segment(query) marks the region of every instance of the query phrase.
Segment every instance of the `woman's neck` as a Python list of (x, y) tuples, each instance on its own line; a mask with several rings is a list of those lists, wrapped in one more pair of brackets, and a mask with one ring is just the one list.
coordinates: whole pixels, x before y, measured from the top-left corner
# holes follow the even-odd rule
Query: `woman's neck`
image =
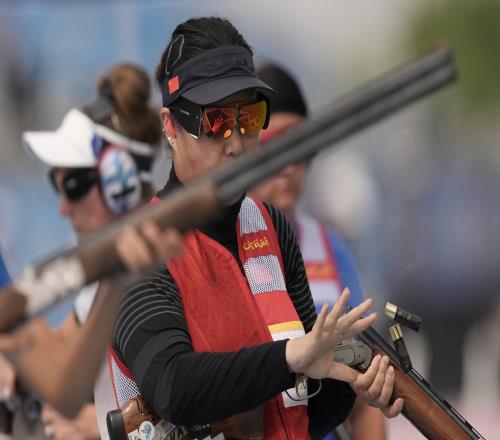
[[(236, 221), (244, 198), (246, 194), (242, 194), (236, 202), (224, 207), (219, 210), (218, 215), (209, 222), (199, 229), (204, 233), (213, 239), (224, 245), (226, 243), (235, 239), (236, 227)], [(174, 167), (172, 166), (167, 183), (166, 184), (163, 189), (158, 192), (158, 197), (162, 198), (175, 189), (183, 186), (183, 184), (178, 178)]]

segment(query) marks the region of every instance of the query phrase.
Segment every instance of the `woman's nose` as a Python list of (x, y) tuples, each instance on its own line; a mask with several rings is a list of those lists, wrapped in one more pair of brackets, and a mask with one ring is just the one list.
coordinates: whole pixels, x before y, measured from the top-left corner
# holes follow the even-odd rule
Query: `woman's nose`
[(234, 128), (230, 136), (224, 141), (225, 143), (224, 147), (225, 149), (226, 155), (233, 156), (239, 156), (243, 151), (243, 143), (242, 138), (237, 128)]

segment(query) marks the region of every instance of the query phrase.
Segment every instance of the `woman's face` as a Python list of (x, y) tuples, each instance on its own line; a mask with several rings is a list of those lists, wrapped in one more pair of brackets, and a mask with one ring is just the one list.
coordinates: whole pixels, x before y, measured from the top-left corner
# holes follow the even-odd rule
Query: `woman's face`
[[(298, 163), (289, 165), (277, 174), (253, 188), (251, 193), (256, 198), (270, 203), (284, 213), (289, 221), (293, 221), (295, 206), (301, 194), (305, 177), (306, 165), (305, 161)], [(293, 113), (280, 112), (275, 114), (271, 114), (268, 129), (261, 133), (264, 138), (267, 134), (271, 138), (276, 136), (282, 135), (298, 126), (303, 121), (303, 117)], [(261, 148), (266, 148), (264, 144)]]
[[(167, 133), (173, 138), (171, 144), (173, 152), (173, 162), (177, 176), (181, 182), (186, 182), (203, 175), (212, 170), (228, 164), (244, 153), (257, 148), (258, 142), (258, 135), (241, 135), (237, 130), (233, 130), (231, 135), (226, 139), (217, 140), (202, 133), (198, 139), (193, 138), (178, 122), (174, 122), (175, 126), (175, 132), (173, 136), (168, 130), (167, 123), (169, 116), (169, 109), (162, 108), (162, 117)], [(257, 96), (255, 91), (248, 90), (239, 92), (213, 105), (222, 106), (236, 103), (243, 104), (256, 102)]]
[(57, 187), (60, 199), (59, 204), (60, 215), (69, 219), (74, 230), (78, 237), (81, 238), (92, 232), (97, 230), (117, 218), (117, 215), (111, 212), (106, 205), (97, 182), (86, 193), (76, 200), (71, 200), (67, 198), (62, 190), (62, 180), (76, 170), (69, 168), (59, 168), (54, 171), (54, 182)]

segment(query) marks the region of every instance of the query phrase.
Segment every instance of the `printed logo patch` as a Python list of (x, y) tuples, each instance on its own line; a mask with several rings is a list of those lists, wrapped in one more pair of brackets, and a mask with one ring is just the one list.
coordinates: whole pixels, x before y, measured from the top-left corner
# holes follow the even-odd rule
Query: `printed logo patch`
[(169, 94), (172, 94), (176, 92), (180, 88), (179, 77), (177, 74), (175, 77), (171, 78), (168, 82), (168, 86)]
[(248, 251), (249, 250), (261, 249), (266, 247), (270, 244), (267, 237), (263, 237), (263, 238), (251, 240), (246, 241), (243, 245), (244, 250)]

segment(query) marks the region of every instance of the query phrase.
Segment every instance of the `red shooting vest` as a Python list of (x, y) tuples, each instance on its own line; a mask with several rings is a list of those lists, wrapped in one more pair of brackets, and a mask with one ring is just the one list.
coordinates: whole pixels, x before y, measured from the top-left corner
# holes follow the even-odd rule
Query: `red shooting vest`
[[(182, 257), (168, 262), (168, 267), (177, 284), (184, 308), (185, 315), (195, 351), (236, 351), (244, 347), (260, 344), (275, 340), (299, 336), (305, 333), (300, 320), (286, 290), (281, 253), (275, 230), (267, 210), (260, 202), (245, 197), (240, 211), (236, 227), (240, 260), (245, 272), (244, 276), (236, 260), (226, 248), (199, 231), (194, 231), (186, 235)], [(264, 413), (264, 431), (266, 440), (304, 440), (309, 438), (308, 429), (307, 400), (296, 402), (288, 398), (284, 392), (266, 402)], [(297, 398), (295, 390), (288, 393)]]
[[(243, 201), (236, 226), (239, 256), (245, 272), (244, 276), (237, 261), (227, 249), (201, 232), (196, 230), (185, 235), (182, 255), (166, 263), (177, 285), (194, 350), (200, 352), (213, 352), (236, 351), (245, 347), (303, 335), (304, 329), (286, 289), (281, 252), (275, 230), (268, 212), (264, 205), (247, 197)], [(310, 438), (308, 430), (307, 400), (294, 401), (284, 391), (266, 402), (264, 412), (264, 434), (266, 440), (306, 440)], [(114, 353), (110, 353), (110, 365), (113, 372), (116, 396), (118, 403), (130, 397), (132, 375), (126, 366), (122, 364)], [(286, 391), (294, 398), (299, 399), (293, 388)]]

